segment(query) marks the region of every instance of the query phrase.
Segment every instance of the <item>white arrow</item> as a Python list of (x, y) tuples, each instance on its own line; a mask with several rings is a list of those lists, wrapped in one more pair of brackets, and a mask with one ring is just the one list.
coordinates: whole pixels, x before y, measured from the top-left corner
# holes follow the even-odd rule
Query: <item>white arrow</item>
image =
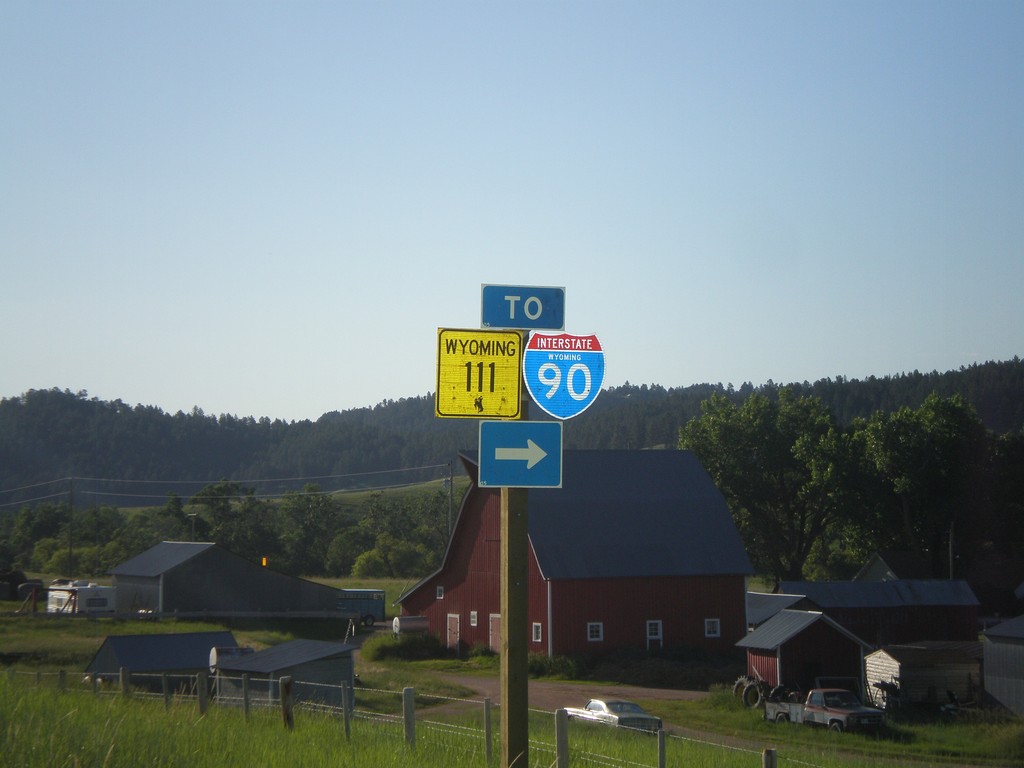
[(495, 447), (495, 460), (526, 460), (527, 463), (526, 468), (530, 469), (547, 456), (548, 454), (530, 439), (527, 439), (527, 448), (509, 448)]

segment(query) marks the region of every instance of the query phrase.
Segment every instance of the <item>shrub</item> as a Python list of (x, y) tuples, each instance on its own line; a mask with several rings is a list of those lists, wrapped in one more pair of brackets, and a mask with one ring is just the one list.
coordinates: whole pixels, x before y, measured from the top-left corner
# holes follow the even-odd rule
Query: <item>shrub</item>
[(361, 646), (361, 654), (363, 658), (372, 661), (377, 661), (390, 659), (401, 660), (419, 660), (448, 657), (450, 653), (435, 635), (427, 633), (396, 635), (385, 633), (377, 633), (372, 637), (368, 638)]

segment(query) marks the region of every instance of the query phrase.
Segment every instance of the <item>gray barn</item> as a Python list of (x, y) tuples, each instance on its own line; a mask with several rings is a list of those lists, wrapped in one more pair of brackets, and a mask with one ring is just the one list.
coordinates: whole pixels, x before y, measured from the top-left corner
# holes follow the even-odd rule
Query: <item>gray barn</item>
[(217, 664), (216, 675), (217, 695), (220, 700), (239, 699), (242, 694), (242, 675), (248, 675), (251, 701), (279, 699), (278, 687), (281, 676), (293, 677), (293, 701), (324, 704), (337, 707), (342, 705), (340, 685), (344, 682), (352, 686), (354, 682), (353, 645), (324, 641), (301, 639), (283, 643), (250, 655), (225, 659)]
[(1001, 623), (983, 633), (984, 641), (984, 677), (986, 694), (1003, 706), (1018, 715), (1024, 715), (1024, 615)]
[(113, 681), (118, 679), (121, 668), (126, 668), (131, 675), (133, 684), (156, 688), (161, 687), (161, 680), (156, 676), (166, 673), (170, 674), (172, 687), (176, 688), (182, 685), (192, 686), (191, 676), (208, 669), (211, 648), (217, 647), (233, 647), (237, 645), (233, 634), (229, 631), (203, 632), (108, 636), (104, 641), (86, 668), (86, 673), (102, 680)]
[(178, 613), (205, 613), (214, 614), (249, 613), (334, 612), (337, 604), (338, 589), (279, 573), (238, 556), (213, 543), (163, 542), (110, 570), (117, 590), (117, 609), (118, 613), (151, 612), (159, 614)]

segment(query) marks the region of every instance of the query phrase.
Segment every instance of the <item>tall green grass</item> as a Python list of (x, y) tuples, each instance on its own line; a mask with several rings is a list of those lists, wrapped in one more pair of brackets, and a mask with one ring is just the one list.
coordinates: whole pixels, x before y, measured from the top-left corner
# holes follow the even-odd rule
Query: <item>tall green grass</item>
[[(36, 686), (32, 676), (12, 678), (0, 675), (0, 764), (6, 768), (70, 768), (74, 767), (133, 768), (144, 766), (195, 768), (311, 768), (345, 766), (364, 768), (490, 768), (499, 764), (500, 744), (496, 721), (488, 761), (479, 711), (446, 718), (418, 709), (415, 749), (406, 744), (400, 719), (359, 716), (351, 724), (351, 738), (346, 740), (342, 720), (336, 715), (297, 709), (294, 730), (286, 730), (276, 709), (255, 709), (248, 720), (238, 708), (213, 705), (201, 716), (194, 700), (178, 699), (167, 709), (161, 700), (114, 694), (97, 695), (71, 687), (63, 693), (50, 686)], [(622, 766), (632, 768), (658, 765), (658, 739), (653, 736), (572, 721), (569, 727), (570, 763), (574, 768)], [(671, 736), (666, 741), (666, 765), (690, 768), (755, 768), (761, 764), (761, 749), (742, 745), (724, 746), (695, 739)], [(844, 756), (841, 736), (825, 746), (779, 749), (779, 765), (827, 768), (865, 768), (887, 764), (876, 756)], [(530, 712), (530, 768), (548, 768), (555, 763), (553, 717), (550, 713)]]

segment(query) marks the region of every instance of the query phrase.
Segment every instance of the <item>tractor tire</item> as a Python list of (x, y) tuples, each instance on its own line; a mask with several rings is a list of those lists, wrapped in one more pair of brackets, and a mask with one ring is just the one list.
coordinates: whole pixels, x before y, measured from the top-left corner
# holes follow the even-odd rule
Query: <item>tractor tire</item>
[(752, 682), (750, 678), (745, 676), (739, 676), (733, 684), (733, 694), (738, 698), (742, 697), (743, 689), (751, 682)]
[(758, 708), (763, 702), (763, 696), (760, 686), (755, 682), (750, 682), (743, 688), (742, 695), (742, 701), (745, 706), (749, 708)]

